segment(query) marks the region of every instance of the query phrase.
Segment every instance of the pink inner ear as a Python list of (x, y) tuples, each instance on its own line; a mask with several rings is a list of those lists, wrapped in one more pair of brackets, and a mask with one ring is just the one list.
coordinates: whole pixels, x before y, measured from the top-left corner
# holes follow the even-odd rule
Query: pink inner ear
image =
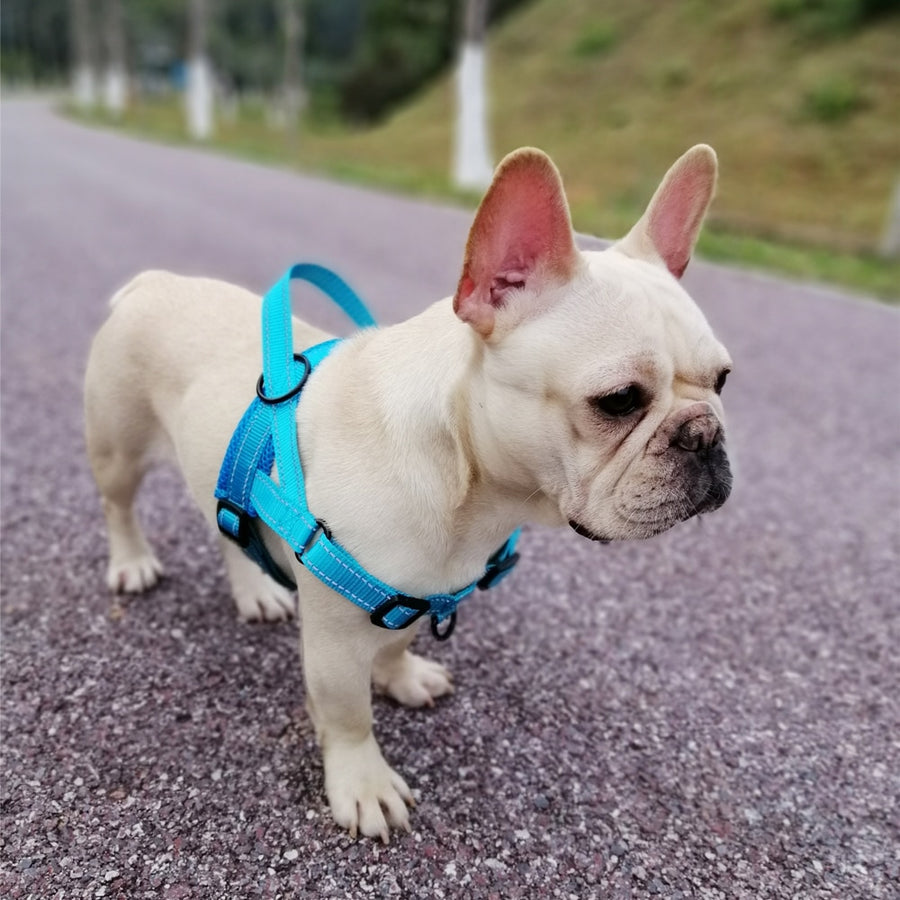
[(569, 276), (576, 256), (568, 211), (559, 176), (549, 158), (538, 151), (522, 150), (510, 155), (501, 165), (479, 209), (469, 235), (462, 275), (454, 302), (456, 313), (485, 336), (493, 329), (495, 310), (513, 303), (517, 289), (525, 286), (536, 273)]
[(662, 194), (654, 205), (648, 225), (651, 239), (655, 248), (662, 258), (670, 272), (677, 278), (681, 277), (690, 261), (693, 249), (711, 193), (711, 179), (707, 166), (688, 166), (678, 173), (664, 186)]
[(527, 271), (509, 271), (496, 275), (492, 280), (490, 291), (491, 303), (495, 306), (502, 306), (505, 295), (509, 290), (523, 287), (526, 281)]
[(484, 215), (479, 214), (470, 239), (472, 274), (479, 282), (488, 281), (493, 286), (494, 280), (508, 282), (508, 286), (522, 286), (539, 266), (559, 270), (569, 265), (571, 257), (571, 228), (566, 205), (555, 173), (546, 159), (525, 157), (501, 173), (485, 201)]

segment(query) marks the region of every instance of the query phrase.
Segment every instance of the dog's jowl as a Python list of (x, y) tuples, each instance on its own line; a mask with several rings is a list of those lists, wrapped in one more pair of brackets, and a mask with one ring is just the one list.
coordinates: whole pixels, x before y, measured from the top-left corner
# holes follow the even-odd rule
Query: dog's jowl
[[(680, 283), (715, 187), (717, 158), (702, 144), (682, 155), (666, 175), (643, 216), (624, 239), (601, 253), (576, 249), (562, 183), (553, 162), (537, 149), (519, 149), (502, 162), (472, 224), (456, 292), (400, 325), (365, 329), (327, 349), (292, 398), (286, 439), (283, 408), (267, 467), (285, 513), (276, 528), (262, 513), (255, 521), (256, 554), (247, 556), (243, 512), (235, 510), (235, 534), (219, 539), (240, 618), (288, 618), (298, 601), (307, 702), (324, 757), (326, 790), (335, 820), (351, 832), (387, 838), (391, 827), (408, 829), (412, 795), (402, 776), (385, 761), (372, 731), (372, 687), (409, 706), (429, 706), (453, 689), (449, 672), (407, 649), (427, 612), (440, 622), (452, 607), (486, 574), (512, 564), (510, 536), (525, 522), (572, 527), (581, 536), (603, 541), (650, 537), (726, 501), (731, 485), (720, 394), (732, 361)], [(142, 273), (118, 293), (91, 350), (85, 385), (87, 443), (109, 531), (108, 585), (113, 591), (139, 592), (154, 585), (162, 570), (134, 515), (133, 501), (144, 472), (159, 460), (176, 463), (209, 523), (222, 525), (222, 500), (215, 495), (222, 462), (261, 377), (261, 298), (230, 284), (155, 271)], [(329, 555), (345, 554), (376, 585), (389, 586), (391, 600), (371, 613), (352, 590), (335, 590), (304, 554), (320, 538)], [(282, 445), (297, 447), (312, 530), (297, 539), (290, 518), (293, 486), (279, 452)], [(330, 338), (301, 321), (284, 319), (298, 353)]]

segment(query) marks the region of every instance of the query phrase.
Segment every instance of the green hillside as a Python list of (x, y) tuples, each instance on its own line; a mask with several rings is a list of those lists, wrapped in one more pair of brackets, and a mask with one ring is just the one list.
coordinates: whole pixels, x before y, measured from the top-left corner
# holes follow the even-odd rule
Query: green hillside
[[(874, 258), (900, 167), (900, 3), (868, 3), (887, 11), (863, 24), (854, 24), (837, 13), (866, 5), (865, 0), (628, 0), (536, 0), (502, 22), (490, 37), (491, 129), (496, 157), (522, 144), (538, 145), (554, 156), (566, 183), (577, 229), (612, 237), (627, 229), (672, 160), (694, 142), (708, 142), (719, 152), (721, 185), (701, 253), (851, 284), (884, 296), (900, 296), (900, 265)], [(312, 123), (289, 147), (258, 117), (220, 125), (219, 143), (239, 151), (359, 179), (437, 195), (453, 194), (449, 179), (454, 114), (452, 77), (448, 73), (380, 126), (364, 132)], [(147, 108), (131, 119), (139, 127), (166, 128)]]
[[(713, 219), (726, 228), (843, 249), (869, 249), (877, 245), (895, 181), (900, 177), (900, 16), (887, 17), (849, 35), (809, 34), (801, 22), (773, 15), (778, 4), (747, 0), (677, 2), (586, 0), (539, 0), (502, 25), (490, 42), (493, 138), (497, 155), (525, 143), (546, 148), (563, 171), (576, 220), (593, 231), (620, 232), (668, 164), (689, 145), (701, 141), (713, 144), (720, 156), (723, 175)], [(445, 176), (453, 122), (451, 85), (446, 79), (362, 141), (369, 164), (419, 172), (430, 180)]]

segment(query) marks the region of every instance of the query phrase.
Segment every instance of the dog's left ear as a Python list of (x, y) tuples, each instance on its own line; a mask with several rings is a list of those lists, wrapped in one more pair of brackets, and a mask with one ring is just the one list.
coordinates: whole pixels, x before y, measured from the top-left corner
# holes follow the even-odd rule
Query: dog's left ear
[(522, 305), (540, 294), (540, 288), (549, 283), (563, 283), (572, 277), (577, 259), (569, 212), (560, 176), (550, 157), (535, 148), (522, 148), (508, 155), (497, 168), (494, 178), (478, 210), (468, 238), (463, 268), (453, 305), (455, 313), (486, 339), (494, 334), (498, 318), (502, 318), (507, 327), (526, 317), (528, 312)]
[(643, 216), (625, 237), (615, 245), (617, 249), (632, 257), (662, 264), (677, 278), (681, 278), (690, 260), (705, 215), (714, 194), (717, 175), (717, 159), (712, 147), (700, 144), (690, 149), (673, 164), (655, 193)]

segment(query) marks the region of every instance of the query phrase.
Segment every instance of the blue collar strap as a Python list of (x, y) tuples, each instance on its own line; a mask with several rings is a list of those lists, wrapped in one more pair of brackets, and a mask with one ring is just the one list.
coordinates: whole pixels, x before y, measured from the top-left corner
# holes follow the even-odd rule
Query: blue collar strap
[[(417, 598), (406, 596), (369, 573), (334, 539), (326, 523), (309, 511), (297, 440), (296, 409), (304, 385), (319, 363), (340, 343), (339, 339), (326, 341), (295, 355), (293, 348), (289, 286), (294, 278), (308, 281), (328, 295), (359, 327), (370, 327), (376, 323), (362, 301), (346, 283), (330, 270), (311, 264), (299, 264), (290, 269), (264, 297), (262, 309), (263, 372), (257, 384), (257, 395), (240, 421), (232, 437), (221, 468), (215, 493), (217, 500), (217, 523), (221, 532), (238, 543), (258, 565), (284, 587), (294, 588), (294, 581), (273, 561), (256, 526), (259, 518), (293, 549), (298, 560), (324, 583), (369, 613), (373, 624), (388, 629), (402, 629), (426, 614), (431, 616), (432, 633), (439, 639), (448, 639), (455, 625), (457, 605), (477, 588), (485, 590), (497, 584), (512, 569), (519, 557), (515, 550), (519, 529), (488, 559), (483, 576), (460, 590)], [(279, 483), (270, 476), (277, 459)]]

